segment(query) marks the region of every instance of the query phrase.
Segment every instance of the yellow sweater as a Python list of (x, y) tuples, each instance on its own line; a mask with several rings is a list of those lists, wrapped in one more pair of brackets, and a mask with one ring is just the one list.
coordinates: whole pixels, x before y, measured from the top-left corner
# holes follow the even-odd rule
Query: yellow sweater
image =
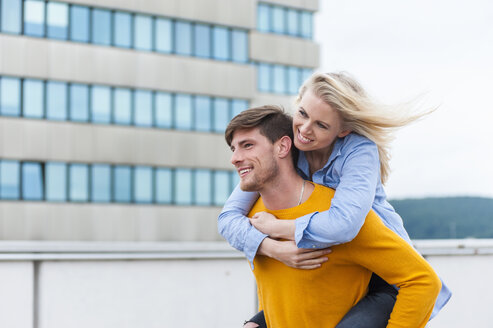
[[(257, 255), (254, 261), (254, 272), (257, 282), (260, 308), (264, 310), (267, 326), (272, 328), (307, 327), (334, 327), (353, 306), (365, 295), (373, 271), (389, 283), (396, 285), (400, 288), (388, 327), (401, 327), (412, 328), (425, 327), (430, 316), (437, 296), (442, 284), (431, 267), (410, 245), (385, 226), (373, 210), (367, 216), (364, 224), (356, 238), (350, 242), (332, 247), (332, 252), (329, 256), (329, 261), (323, 264), (321, 268), (312, 270), (293, 269), (269, 257)], [(335, 191), (320, 185), (315, 185), (315, 189), (307, 201), (300, 205), (289, 209), (268, 211), (260, 198), (251, 210), (250, 216), (264, 210), (282, 219), (293, 219), (317, 211), (327, 210)]]

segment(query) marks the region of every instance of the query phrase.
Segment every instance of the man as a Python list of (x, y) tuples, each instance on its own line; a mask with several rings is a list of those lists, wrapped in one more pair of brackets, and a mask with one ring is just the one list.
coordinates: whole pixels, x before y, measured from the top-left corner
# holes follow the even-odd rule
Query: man
[[(431, 267), (412, 247), (385, 226), (374, 212), (370, 211), (357, 237), (350, 242), (332, 247), (331, 259), (316, 270), (302, 270), (289, 267), (271, 257), (261, 256), (276, 247), (282, 245), (282, 241), (266, 238), (262, 243), (258, 254), (255, 258), (253, 272), (257, 280), (259, 303), (264, 312), (267, 326), (276, 328), (303, 327), (334, 327), (351, 308), (365, 295), (372, 272), (400, 288), (394, 308), (387, 327), (425, 327), (442, 284)], [(276, 107), (264, 106), (243, 111), (231, 121), (226, 130), (226, 140), (233, 153), (231, 161), (238, 171), (241, 189), (247, 191), (259, 191), (260, 197), (249, 214), (250, 218), (260, 211), (267, 211), (282, 220), (291, 219), (310, 213), (329, 209), (334, 190), (304, 180), (296, 173), (292, 151), (292, 141), (291, 118)]]

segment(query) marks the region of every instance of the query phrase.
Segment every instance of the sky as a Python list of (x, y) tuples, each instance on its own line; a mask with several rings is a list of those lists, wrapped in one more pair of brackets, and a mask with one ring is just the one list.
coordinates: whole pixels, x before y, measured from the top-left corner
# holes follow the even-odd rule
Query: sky
[(391, 176), (385, 187), (388, 197), (392, 199), (450, 196), (470, 196), (493, 197), (493, 107), (491, 98), (493, 94), (493, 3), (489, 0), (417, 0), (407, 1), (385, 0), (320, 0), (320, 10), (315, 17), (315, 39), (321, 46), (320, 70), (325, 72), (346, 71), (356, 78), (373, 97), (387, 104), (396, 104), (417, 99), (421, 108), (439, 107), (433, 114), (398, 131), (392, 145)]

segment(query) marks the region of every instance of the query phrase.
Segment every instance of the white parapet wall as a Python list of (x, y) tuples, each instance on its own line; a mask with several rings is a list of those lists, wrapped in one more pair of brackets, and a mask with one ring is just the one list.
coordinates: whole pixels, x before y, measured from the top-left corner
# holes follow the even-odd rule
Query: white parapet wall
[[(256, 296), (253, 276), (246, 261), (241, 254), (222, 242), (180, 243), (150, 243), (0, 242), (0, 327), (19, 328), (69, 328), (89, 327), (93, 328), (158, 327), (241, 327), (241, 322), (256, 311)], [(420, 240), (415, 242), (416, 247), (430, 262), (454, 293), (449, 305), (427, 326), (433, 328), (449, 327), (489, 327), (493, 321), (493, 316), (489, 308), (493, 297), (493, 287), (489, 280), (493, 273), (493, 240), (454, 240), (436, 241)]]

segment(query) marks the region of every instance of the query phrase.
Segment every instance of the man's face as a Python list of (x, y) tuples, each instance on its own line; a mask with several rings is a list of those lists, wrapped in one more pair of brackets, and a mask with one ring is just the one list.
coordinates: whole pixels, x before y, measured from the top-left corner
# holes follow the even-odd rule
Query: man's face
[(279, 168), (275, 156), (275, 146), (265, 136), (261, 135), (258, 128), (252, 128), (250, 129), (240, 129), (234, 132), (233, 138), (231, 144), (231, 149), (233, 153), (231, 159), (231, 163), (235, 166), (240, 177), (240, 186), (243, 191), (261, 191), (264, 186), (275, 178), (278, 174)]

